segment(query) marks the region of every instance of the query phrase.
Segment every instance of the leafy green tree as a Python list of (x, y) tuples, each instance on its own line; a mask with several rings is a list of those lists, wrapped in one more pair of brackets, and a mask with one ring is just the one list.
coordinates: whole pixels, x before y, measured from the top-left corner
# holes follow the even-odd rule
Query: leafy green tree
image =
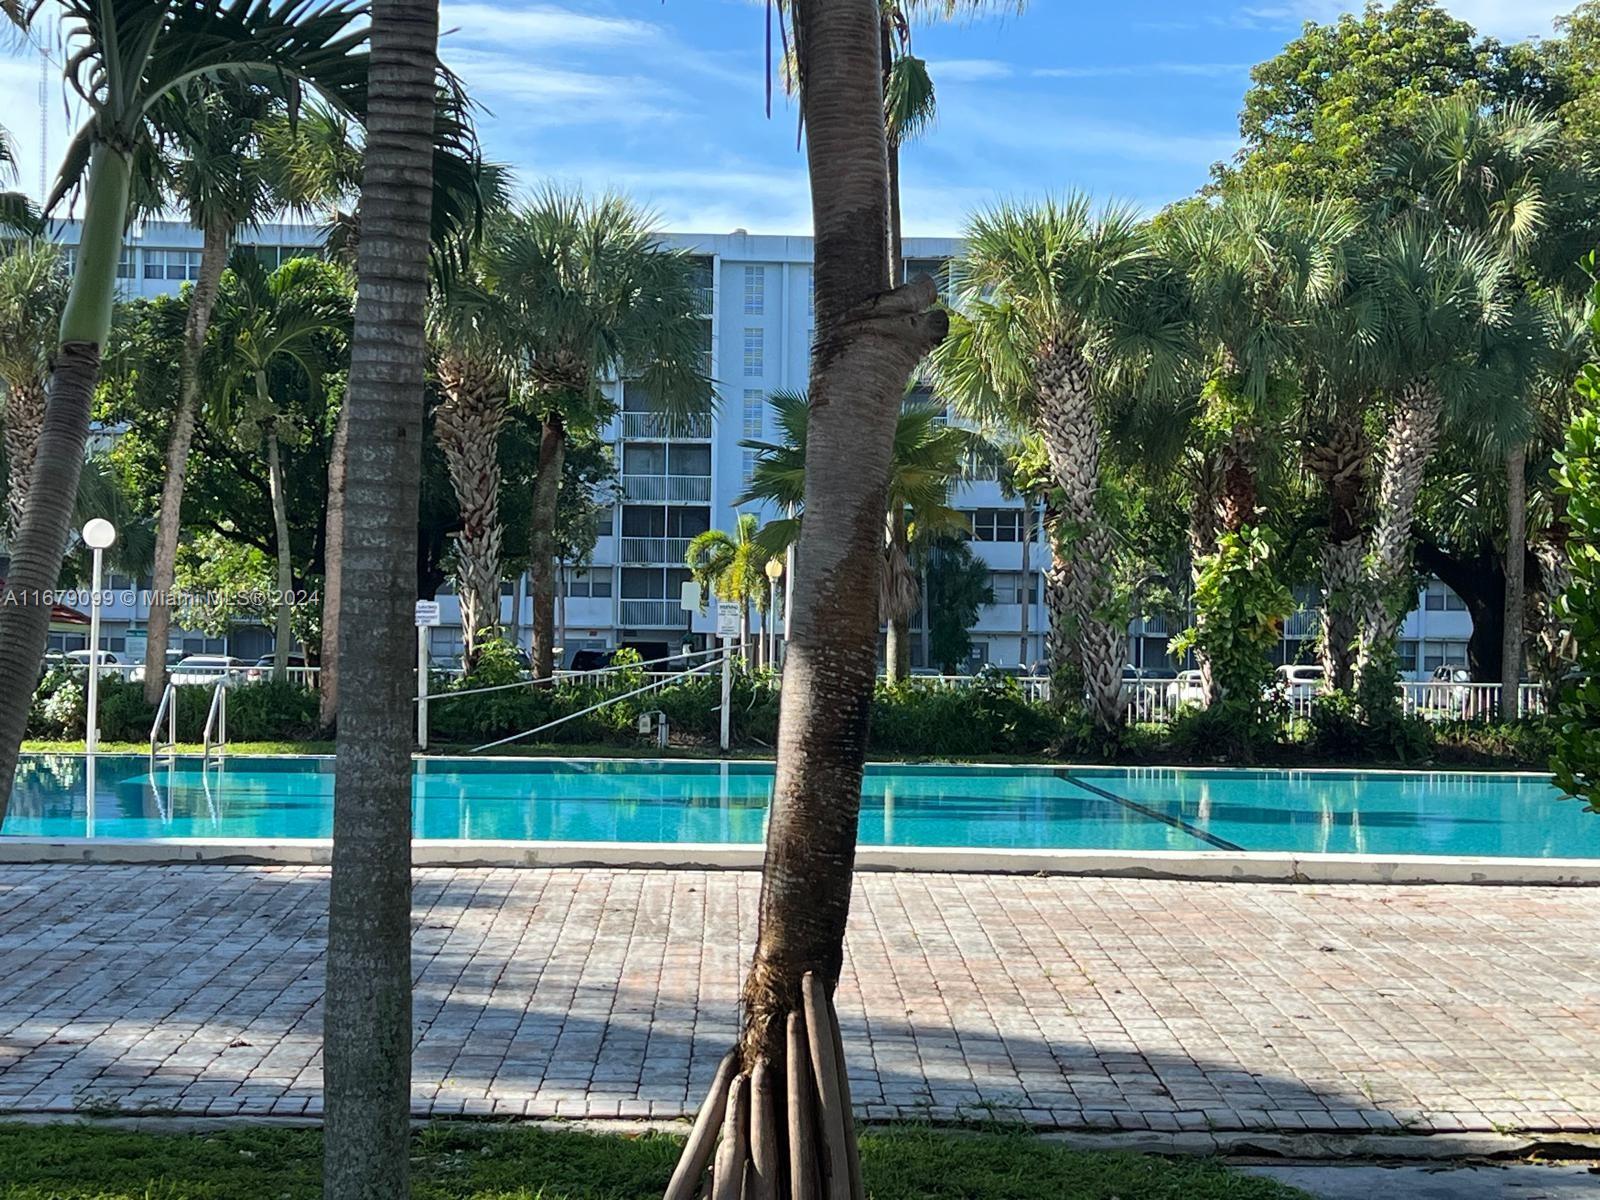
[[(1558, 456), (1557, 487), (1566, 504), (1565, 519), (1571, 578), (1560, 604), (1578, 644), (1578, 677), (1563, 697), (1560, 708), (1563, 724), (1553, 766), (1556, 785), (1569, 795), (1586, 800), (1591, 811), (1600, 812), (1600, 413), (1592, 409), (1579, 415), (1568, 432), (1565, 448)], [(1590, 405), (1600, 404), (1600, 365), (1589, 364), (1578, 381), (1578, 391)]]
[(927, 597), (930, 664), (937, 664), (945, 674), (957, 674), (970, 656), (973, 645), (971, 631), (978, 619), (981, 607), (994, 603), (989, 568), (972, 551), (964, 538), (943, 535), (936, 539), (926, 553)]
[(304, 258), (292, 259), (269, 275), (253, 254), (236, 253), (220, 286), (213, 321), (216, 331), (202, 362), (210, 394), (208, 420), (215, 426), (232, 430), (243, 447), (265, 446), (277, 570), (276, 639), (274, 650), (274, 679), (286, 679), (287, 659), (293, 643), (292, 620), (294, 577), (288, 500), (282, 454), (283, 444), (300, 436), (291, 413), (272, 393), (273, 370), (281, 364), (293, 366), (316, 391), (342, 357), (353, 293), (347, 272), (335, 264)]
[[(59, 332), (45, 418), (37, 446), (36, 489), (15, 542), (0, 625), (0, 677), (34, 678), (44, 651), (50, 612), (47, 595), (59, 574), (88, 433), (90, 407), (110, 324), (136, 154), (151, 143), (151, 112), (176, 93), (202, 79), (247, 77), (298, 81), (335, 98), (361, 88), (367, 78), (360, 5), (333, 0), (313, 6), (298, 0), (69, 0), (48, 8), (61, 16), (69, 46), (67, 81), (88, 108), (88, 120), (72, 141), (47, 209), (81, 184), (83, 219), (77, 261)], [(0, 817), (8, 800), (27, 713), (27, 695), (0, 697)], [(28, 25), (46, 6), (32, 0), (7, 4), (3, 15)]]
[(1311, 23), (1274, 58), (1253, 68), (1240, 119), (1244, 147), (1236, 170), (1250, 181), (1272, 183), (1305, 196), (1349, 196), (1370, 200), (1384, 193), (1380, 173), (1389, 146), (1433, 99), (1461, 94), (1477, 104), (1491, 105), (1517, 99), (1557, 102), (1562, 79), (1532, 49), (1477, 37), (1471, 25), (1453, 16), (1435, 0), (1395, 0), (1387, 7), (1371, 1), (1360, 14), (1347, 13), (1328, 24)]

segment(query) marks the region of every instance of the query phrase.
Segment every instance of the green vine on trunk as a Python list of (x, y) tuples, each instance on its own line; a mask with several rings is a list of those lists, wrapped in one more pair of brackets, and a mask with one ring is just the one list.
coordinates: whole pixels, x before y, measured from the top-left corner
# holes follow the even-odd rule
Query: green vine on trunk
[[(1567, 503), (1568, 549), (1573, 582), (1559, 601), (1563, 615), (1570, 623), (1579, 652), (1573, 684), (1562, 694), (1559, 710), (1562, 721), (1552, 765), (1557, 787), (1570, 796), (1585, 800), (1591, 811), (1600, 812), (1600, 412), (1590, 411), (1580, 414), (1568, 431), (1564, 451), (1557, 453), (1556, 487)], [(1600, 400), (1600, 364), (1588, 364), (1576, 384), (1578, 392), (1592, 403)]]

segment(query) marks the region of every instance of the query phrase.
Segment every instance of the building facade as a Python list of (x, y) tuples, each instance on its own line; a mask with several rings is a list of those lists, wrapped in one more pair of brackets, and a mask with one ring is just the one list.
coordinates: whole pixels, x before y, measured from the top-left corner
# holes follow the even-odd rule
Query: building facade
[[(717, 235), (669, 234), (666, 243), (693, 256), (703, 279), (706, 368), (716, 383), (717, 405), (709, 420), (671, 422), (652, 412), (647, 395), (622, 381), (611, 383), (618, 413), (604, 433), (614, 452), (622, 489), (588, 562), (564, 566), (558, 602), (558, 633), (568, 661), (577, 650), (633, 645), (650, 656), (677, 650), (687, 636), (703, 644), (715, 620), (682, 602), (688, 540), (710, 528), (733, 529), (755, 456), (741, 442), (778, 439), (771, 396), (806, 389), (813, 328), (811, 238), (735, 233)], [(988, 567), (994, 601), (979, 612), (967, 671), (985, 664), (1028, 667), (1044, 659), (1047, 614), (1042, 602), (1042, 571), (1050, 555), (1039, 521), (1025, 518), (1021, 501), (1005, 495), (997, 481), (978, 478), (959, 485), (951, 504), (969, 516), (974, 555)], [(119, 270), (119, 290), (126, 299), (176, 291), (199, 273), (199, 231), (181, 222), (145, 221), (130, 231)], [(1464, 665), (1471, 622), (1458, 598), (1437, 581), (1426, 589), (1402, 630), (1401, 655), (1410, 676), (1420, 678), (1439, 665)], [(128, 654), (148, 616), (148, 599), (134, 581), (113, 578), (103, 616), (103, 647)], [(270, 266), (317, 249), (321, 231), (303, 223), (244, 229), (237, 240)], [(181, 631), (174, 644), (191, 653), (226, 653), (248, 659), (271, 651), (271, 631), (262, 626), (240, 626), (221, 639)], [(1158, 618), (1129, 626), (1129, 664), (1146, 669), (1172, 667), (1165, 650), (1171, 632)], [(909, 238), (904, 242), (908, 273), (933, 273), (960, 248), (955, 239)], [(460, 653), (460, 617), (453, 594), (440, 594), (443, 624), (433, 633), (435, 661), (446, 662)], [(526, 578), (504, 585), (501, 619), (526, 642), (531, 605)], [(1316, 632), (1316, 614), (1309, 606), (1286, 626), (1282, 656), (1287, 662), (1306, 659)], [(926, 623), (921, 615), (913, 623), (913, 667), (928, 670)], [(86, 634), (67, 629), (53, 635), (54, 650), (84, 648)], [(68, 222), (58, 231), (69, 257), (75, 252), (77, 224)], [(1029, 540), (1027, 586), (1023, 574), (1025, 529)], [(747, 506), (763, 521), (779, 514)]]

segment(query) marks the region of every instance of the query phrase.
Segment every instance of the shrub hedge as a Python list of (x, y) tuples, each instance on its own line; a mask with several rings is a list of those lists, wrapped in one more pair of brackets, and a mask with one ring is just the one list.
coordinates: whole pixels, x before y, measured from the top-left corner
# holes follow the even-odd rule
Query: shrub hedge
[[(873, 700), (870, 751), (876, 756), (908, 758), (1054, 757), (1077, 760), (1167, 763), (1241, 761), (1218, 747), (1237, 742), (1213, 728), (1219, 714), (1184, 713), (1168, 727), (1132, 726), (1113, 744), (1097, 738), (1075, 711), (1064, 714), (1050, 704), (1029, 700), (1015, 681), (998, 677), (962, 689), (940, 688), (916, 679), (879, 686)], [(514, 665), (490, 657), (468, 678), (435, 677), (430, 712), (430, 739), (437, 745), (471, 746), (559, 722), (528, 743), (639, 748), (652, 743), (637, 730), (642, 713), (664, 712), (675, 745), (711, 750), (719, 740), (720, 677), (696, 676), (637, 697), (618, 698), (642, 685), (643, 674), (633, 668), (553, 686), (522, 685), (453, 699), (453, 694), (479, 687), (523, 683)], [(1250, 757), (1259, 762), (1545, 767), (1555, 744), (1556, 724), (1542, 718), (1495, 725), (1399, 718), (1379, 728), (1363, 723), (1347, 698), (1331, 697), (1315, 704), (1308, 719), (1286, 722), (1252, 741)], [(236, 685), (228, 695), (228, 733), (231, 740), (293, 742), (327, 736), (318, 726), (318, 694), (298, 684), (265, 682)], [(732, 739), (741, 750), (760, 751), (776, 745), (779, 706), (776, 674), (740, 671), (733, 676)], [(27, 736), (39, 740), (71, 740), (83, 737), (86, 703), (82, 677), (58, 671), (46, 677), (33, 697)], [(155, 717), (140, 685), (109, 676), (101, 684), (101, 736), (104, 741), (144, 742)], [(210, 687), (178, 688), (178, 736), (181, 741), (199, 742), (211, 699)]]

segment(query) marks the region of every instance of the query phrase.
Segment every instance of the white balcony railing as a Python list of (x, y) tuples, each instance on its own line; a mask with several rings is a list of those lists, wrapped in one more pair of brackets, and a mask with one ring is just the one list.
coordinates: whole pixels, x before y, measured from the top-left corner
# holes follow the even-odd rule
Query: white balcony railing
[(653, 412), (623, 412), (622, 417), (622, 436), (627, 439), (657, 439), (708, 440), (711, 435), (711, 421), (709, 416), (703, 415), (673, 417)]
[(620, 540), (619, 561), (624, 564), (668, 565), (683, 565), (691, 538), (641, 537), (623, 536)]
[(661, 599), (621, 599), (619, 603), (619, 624), (629, 628), (680, 628), (685, 626), (687, 616), (678, 601)]
[(655, 501), (672, 502), (708, 502), (711, 497), (711, 478), (707, 476), (684, 476), (622, 475), (622, 488), (625, 500), (635, 502)]

